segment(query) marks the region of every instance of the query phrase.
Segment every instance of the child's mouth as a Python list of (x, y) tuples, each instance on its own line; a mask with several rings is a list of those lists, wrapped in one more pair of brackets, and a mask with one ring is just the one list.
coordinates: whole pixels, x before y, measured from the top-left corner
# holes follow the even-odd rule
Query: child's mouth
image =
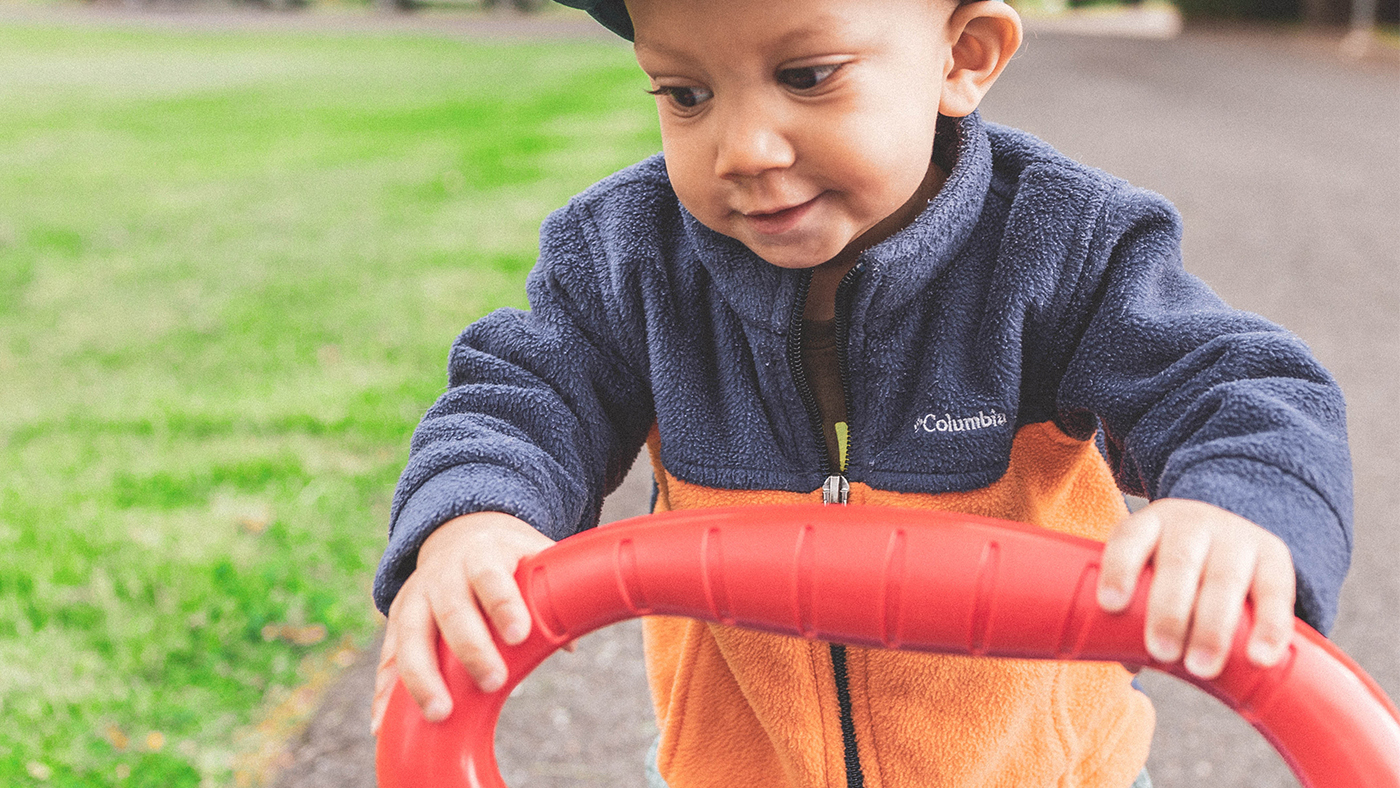
[(746, 213), (742, 214), (757, 232), (764, 235), (778, 235), (793, 229), (816, 203), (819, 195), (802, 203), (772, 211)]

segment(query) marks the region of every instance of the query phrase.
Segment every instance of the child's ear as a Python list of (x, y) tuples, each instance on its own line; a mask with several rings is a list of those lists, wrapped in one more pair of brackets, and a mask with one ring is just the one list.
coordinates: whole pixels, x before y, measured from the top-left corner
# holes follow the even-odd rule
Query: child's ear
[(980, 0), (960, 5), (948, 19), (948, 40), (952, 42), (951, 55), (945, 68), (944, 83), (939, 109), (940, 114), (952, 117), (963, 117), (973, 112), (1018, 48), (1022, 39), (1022, 27), (1018, 13), (1002, 0)]

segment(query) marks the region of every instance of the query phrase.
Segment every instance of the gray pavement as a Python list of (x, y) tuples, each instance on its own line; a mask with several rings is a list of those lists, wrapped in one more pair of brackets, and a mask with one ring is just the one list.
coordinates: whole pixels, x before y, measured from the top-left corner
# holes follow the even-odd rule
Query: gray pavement
[[(1349, 62), (1324, 40), (1235, 30), (1192, 31), (1169, 42), (1033, 37), (989, 96), (984, 115), (1037, 133), (1070, 155), (1164, 194), (1182, 210), (1186, 264), (1233, 304), (1278, 321), (1303, 337), (1339, 380), (1348, 398), (1349, 429), (1356, 471), (1356, 531), (1353, 563), (1333, 636), (1394, 697), (1400, 697), (1400, 473), (1400, 425), (1395, 416), (1400, 400), (1400, 70), (1394, 61)], [(1176, 680), (1149, 673), (1144, 682), (1158, 705), (1160, 721), (1149, 766), (1159, 787), (1297, 785), (1280, 760), (1255, 732), (1213, 700)]]
[[(1255, 30), (1189, 30), (1172, 40), (1032, 35), (984, 106), (985, 117), (1034, 131), (1067, 153), (1172, 198), (1185, 217), (1186, 263), (1234, 304), (1277, 320), (1301, 335), (1339, 379), (1347, 394), (1357, 482), (1355, 556), (1334, 638), (1395, 697), (1400, 697), (1400, 539), (1395, 513), (1400, 509), (1400, 431), (1394, 414), (1400, 403), (1400, 62), (1390, 55), (1357, 62), (1343, 59), (1328, 38)], [(558, 655), (529, 678), (508, 706), (497, 737), (502, 769), (513, 788), (569, 786), (643, 786), (639, 761), (653, 733), (636, 623), (611, 628), (584, 639), (578, 653)], [(1148, 674), (1144, 682), (1158, 705), (1160, 722), (1149, 767), (1159, 788), (1268, 788), (1297, 784), (1263, 739), (1214, 700), (1170, 678)], [(368, 655), (346, 673), (303, 738), (294, 744), (295, 763), (274, 783), (279, 788), (372, 786), (372, 751), (365, 723), (374, 656)], [(647, 491), (645, 474), (634, 474), (607, 505), (611, 516), (641, 513)]]

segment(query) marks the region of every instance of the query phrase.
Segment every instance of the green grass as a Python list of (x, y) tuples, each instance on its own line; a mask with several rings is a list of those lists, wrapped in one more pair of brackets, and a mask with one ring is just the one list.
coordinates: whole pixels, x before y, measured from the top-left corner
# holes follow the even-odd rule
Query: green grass
[[(194, 786), (231, 784), (237, 735), (304, 676), (308, 659), (369, 638), (376, 624), (367, 589), (384, 540), (389, 498), (416, 419), (442, 389), (447, 348), (462, 326), (497, 305), (523, 305), (522, 283), (534, 256), (540, 219), (588, 183), (659, 148), (646, 87), (625, 46), (604, 44), (478, 45), (432, 36), (111, 30), (12, 23), (0, 26), (0, 717), (0, 785)], [(325, 627), (328, 637), (313, 646), (264, 637), (283, 627)]]

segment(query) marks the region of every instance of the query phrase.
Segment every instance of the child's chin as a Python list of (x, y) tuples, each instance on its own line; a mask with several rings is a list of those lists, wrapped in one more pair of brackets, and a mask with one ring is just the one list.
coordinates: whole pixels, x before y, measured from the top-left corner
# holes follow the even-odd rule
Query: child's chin
[(833, 258), (841, 251), (840, 247), (827, 249), (828, 244), (778, 243), (757, 243), (740, 239), (754, 254), (770, 264), (787, 269), (805, 269), (815, 267)]
[(795, 270), (807, 269), (816, 267), (826, 260), (819, 259), (805, 258), (792, 259), (781, 257), (770, 257), (758, 252), (754, 250), (759, 257), (767, 262), (780, 268)]

